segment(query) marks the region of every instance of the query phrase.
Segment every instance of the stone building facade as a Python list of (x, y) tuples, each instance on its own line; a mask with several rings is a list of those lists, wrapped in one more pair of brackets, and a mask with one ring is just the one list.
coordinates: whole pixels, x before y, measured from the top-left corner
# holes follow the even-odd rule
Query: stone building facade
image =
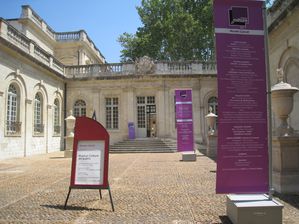
[(65, 110), (65, 86), (66, 80), (65, 73), (65, 65), (83, 65), (89, 63), (96, 63), (101, 64), (105, 63), (105, 59), (89, 38), (85, 31), (58, 33), (53, 31), (50, 26), (31, 9), (30, 6), (23, 6), (21, 18), (15, 19), (11, 19), (5, 20), (0, 17), (0, 159), (46, 153), (63, 149), (64, 124)]
[[(294, 86), (299, 88), (299, 16), (299, 0), (286, 0), (284, 1), (276, 1), (273, 5), (268, 11), (267, 22), (268, 20), (269, 44), (269, 51), (271, 82), (272, 86), (277, 83), (276, 69), (281, 68), (283, 69), (285, 77), (285, 81)], [(299, 131), (299, 94), (294, 94), (294, 107), (289, 119), (289, 123), (295, 130)], [(274, 129), (280, 124), (275, 116), (274, 117), (273, 125)]]
[[(128, 122), (134, 122), (137, 138), (169, 138), (176, 139), (174, 92), (177, 89), (192, 89), (193, 99), (194, 138), (196, 142), (206, 144), (208, 130), (205, 117), (208, 113), (210, 106), (217, 114), (217, 84), (215, 64), (195, 61), (175, 62), (152, 61), (149, 57), (144, 57), (134, 63), (118, 63), (112, 64), (106, 63), (105, 59), (84, 30), (72, 32), (56, 32), (29, 6), (22, 6), (22, 16), (17, 19), (0, 19), (0, 160), (12, 157), (19, 157), (56, 151), (63, 150), (65, 131), (64, 120), (71, 109), (75, 116), (91, 116), (95, 112), (97, 120), (105, 126), (110, 134), (112, 144), (128, 138)], [(299, 17), (298, 1), (294, 0), (277, 1), (268, 12), (269, 46), (271, 85), (276, 83), (276, 69), (282, 67), (286, 74), (287, 81), (294, 86), (299, 86), (299, 29), (297, 21)], [(290, 123), (295, 130), (299, 130), (299, 93), (295, 97), (294, 109), (290, 117)], [(276, 123), (275, 118), (273, 122), (275, 129)]]
[[(135, 125), (136, 138), (143, 138), (154, 137), (176, 139), (175, 106), (174, 97), (176, 89), (192, 89), (193, 99), (194, 133), (197, 142), (204, 142), (207, 130), (205, 116), (208, 112), (209, 105), (213, 105), (216, 109), (217, 95), (216, 88), (216, 72), (214, 69), (214, 64), (204, 64), (196, 62), (183, 62), (179, 63), (157, 62), (153, 64), (152, 71), (138, 71), (138, 64), (123, 64), (100, 66), (91, 65), (83, 66), (67, 67), (67, 77), (69, 77), (68, 71), (76, 76), (71, 75), (72, 79), (67, 79), (67, 90), (66, 94), (67, 98), (67, 110), (73, 109), (76, 116), (78, 115), (74, 106), (79, 101), (85, 105), (86, 109), (85, 114), (90, 117), (95, 110), (97, 120), (107, 128), (110, 134), (112, 144), (128, 138), (128, 123), (132, 121)], [(155, 133), (150, 133), (152, 129), (155, 129)]]

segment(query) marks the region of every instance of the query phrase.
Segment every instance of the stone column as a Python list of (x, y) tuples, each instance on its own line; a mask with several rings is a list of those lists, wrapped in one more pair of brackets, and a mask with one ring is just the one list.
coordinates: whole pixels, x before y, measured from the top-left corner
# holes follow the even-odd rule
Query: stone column
[(100, 90), (96, 89), (93, 89), (92, 92), (93, 99), (92, 97), (93, 105), (91, 117), (93, 114), (95, 110), (96, 114), (95, 112), (96, 116), (96, 120), (99, 121), (100, 117)]
[(123, 115), (121, 116), (125, 119), (122, 119), (123, 127), (124, 139), (128, 139), (129, 137), (129, 130), (128, 126), (129, 122), (134, 122), (135, 132), (136, 135), (137, 121), (136, 114), (137, 110), (136, 105), (136, 101), (135, 88), (133, 87), (127, 86), (123, 91), (124, 95), (122, 98), (123, 101), (120, 113)]
[(201, 133), (201, 127), (200, 129), (201, 124), (201, 120), (200, 105), (200, 90), (199, 83), (195, 83), (197, 84), (192, 88), (192, 96), (193, 114), (193, 124), (194, 138), (194, 142), (202, 142)]
[(134, 123), (136, 127), (136, 118), (135, 120), (136, 111), (135, 98), (136, 98), (133, 87), (129, 89), (126, 89), (125, 91), (127, 94), (127, 103), (126, 107), (127, 113), (127, 122), (134, 122)]
[(169, 111), (169, 102), (168, 98), (169, 94), (168, 95), (169, 89), (165, 87), (162, 84), (162, 86), (158, 88), (158, 94), (157, 92), (158, 99), (156, 103), (157, 117), (157, 136), (161, 138), (167, 137), (170, 136), (170, 123), (169, 119), (173, 119), (168, 116), (170, 112)]
[(32, 106), (33, 100), (28, 98), (26, 99), (25, 100), (25, 107), (24, 126), (24, 147), (24, 156), (25, 158), (28, 154), (28, 148), (29, 150), (32, 146), (32, 142), (33, 125), (33, 104)]
[(165, 133), (164, 137), (170, 137), (171, 135), (171, 123), (174, 119), (174, 117), (168, 116), (171, 114), (170, 110), (171, 112), (170, 104), (171, 106), (170, 100), (172, 100), (169, 88), (164, 88), (163, 93), (164, 91), (164, 102), (165, 106), (164, 108), (166, 116), (165, 119)]

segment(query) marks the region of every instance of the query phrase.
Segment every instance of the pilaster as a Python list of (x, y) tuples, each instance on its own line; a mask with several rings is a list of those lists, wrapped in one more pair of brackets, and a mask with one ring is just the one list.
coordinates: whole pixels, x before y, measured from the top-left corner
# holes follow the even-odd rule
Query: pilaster
[(157, 105), (157, 119), (158, 117), (157, 126), (157, 136), (160, 137), (169, 137), (171, 133), (170, 126), (170, 120), (173, 117), (169, 116), (170, 112), (169, 103), (169, 88), (164, 85), (162, 87), (158, 88), (158, 92), (157, 95), (158, 99), (156, 103)]
[(100, 90), (98, 89), (93, 89), (92, 92), (93, 99), (91, 100), (93, 100), (92, 104), (93, 102), (92, 114), (92, 116), (94, 111), (97, 113), (95, 113), (97, 121), (100, 119), (100, 108), (101, 110), (100, 103)]

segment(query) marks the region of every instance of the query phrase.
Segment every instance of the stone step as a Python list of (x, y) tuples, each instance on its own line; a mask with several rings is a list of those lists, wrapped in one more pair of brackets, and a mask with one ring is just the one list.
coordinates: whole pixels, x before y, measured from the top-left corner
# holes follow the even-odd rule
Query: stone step
[(164, 138), (163, 140), (158, 138), (147, 138), (145, 139), (125, 140), (121, 142), (119, 142), (111, 146), (110, 147), (110, 152), (113, 153), (141, 153), (145, 152), (149, 153), (156, 152), (163, 153), (176, 152), (177, 147), (176, 145), (176, 141), (166, 141)]

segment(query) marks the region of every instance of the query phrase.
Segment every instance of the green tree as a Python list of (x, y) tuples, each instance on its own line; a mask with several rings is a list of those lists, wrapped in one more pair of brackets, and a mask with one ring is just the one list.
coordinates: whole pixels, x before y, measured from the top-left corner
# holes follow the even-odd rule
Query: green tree
[(134, 34), (123, 33), (118, 40), (123, 48), (121, 51), (121, 61), (130, 61), (146, 55), (156, 60), (167, 60), (171, 61), (178, 60), (208, 60), (213, 59), (214, 45), (214, 33), (212, 13), (212, 0), (142, 0), (141, 5), (137, 10), (143, 26), (138, 28), (137, 32)]

